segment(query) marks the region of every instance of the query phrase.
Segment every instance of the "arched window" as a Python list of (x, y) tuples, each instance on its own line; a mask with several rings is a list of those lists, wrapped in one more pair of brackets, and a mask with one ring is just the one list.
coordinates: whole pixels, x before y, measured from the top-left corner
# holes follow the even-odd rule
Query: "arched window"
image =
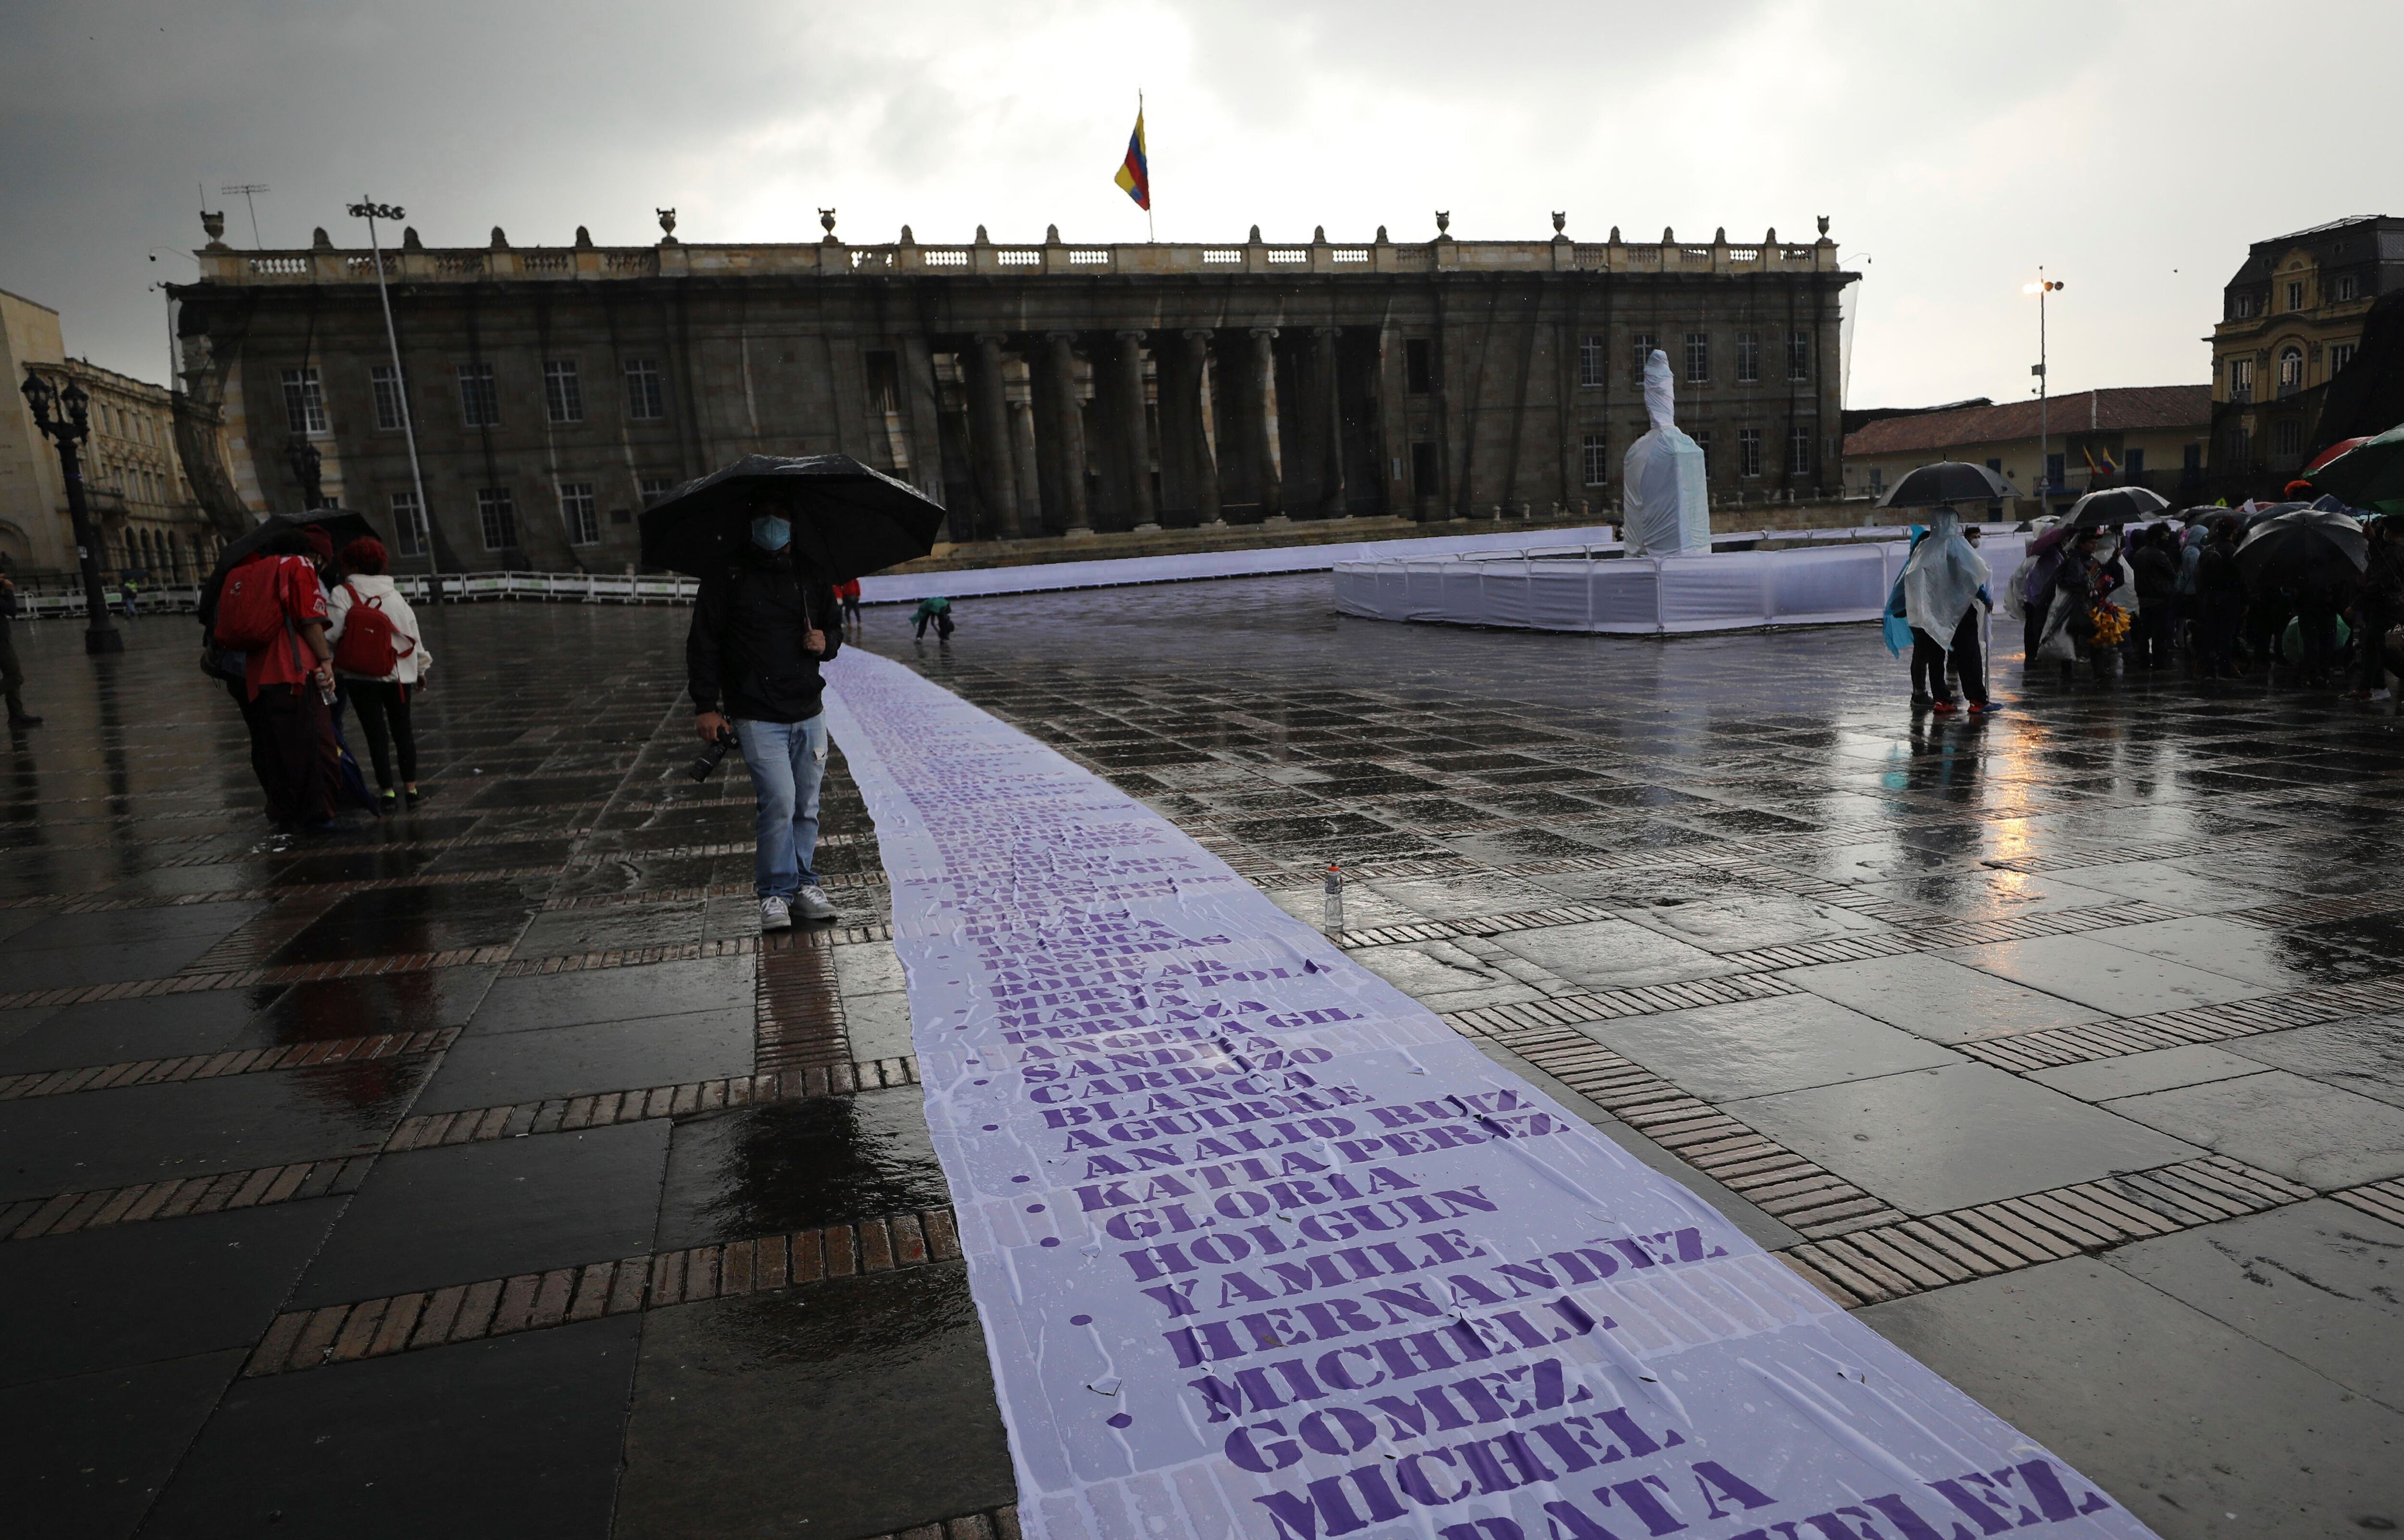
[(2304, 355), (2299, 347), (2289, 345), (2282, 349), (2278, 357), (2278, 383), (2283, 391), (2301, 388), (2304, 373)]

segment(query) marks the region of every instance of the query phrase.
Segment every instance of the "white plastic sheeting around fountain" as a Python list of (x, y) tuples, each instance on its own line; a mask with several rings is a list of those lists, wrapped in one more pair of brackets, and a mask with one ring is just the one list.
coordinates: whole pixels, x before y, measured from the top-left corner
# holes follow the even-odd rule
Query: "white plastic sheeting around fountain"
[(2148, 1533), (2085, 1479), (1809, 1286), (1699, 1199), (1477, 1052), (1431, 1013), (1292, 917), (1169, 822), (1085, 770), (891, 661), (850, 650), (830, 666), (829, 723), (875, 823), (933, 1143), (948, 1180), (1017, 1479), (1019, 1524), (1030, 1540), (1332, 1540), (1374, 1528), (1392, 1540), (1607, 1540), (1677, 1533), (1715, 1540), (1842, 1534), (1930, 1540), (2024, 1527), (2088, 1540)]
[[(1418, 559), (1407, 556), (1338, 564), (1334, 570), (1335, 598), (1341, 612), (1374, 619), (1613, 635), (1657, 635), (1873, 621), (1880, 615), (1910, 550), (1908, 540), (1665, 557), (1490, 556), (1480, 559)], [(2020, 562), (2026, 536), (2003, 530), (1986, 535), (1983, 552), (1992, 571), (2007, 575)]]

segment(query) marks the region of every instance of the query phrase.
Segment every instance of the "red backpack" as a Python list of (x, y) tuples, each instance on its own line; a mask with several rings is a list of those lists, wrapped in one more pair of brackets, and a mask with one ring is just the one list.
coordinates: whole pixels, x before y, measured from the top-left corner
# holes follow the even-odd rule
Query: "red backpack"
[(333, 665), (342, 673), (381, 679), (394, 672), (400, 657), (415, 650), (413, 641), (402, 641), (391, 619), (382, 610), (380, 600), (363, 595), (347, 581), (342, 586), (353, 595), (342, 632), (334, 650)]
[(260, 556), (246, 560), (231, 569), (222, 583), (212, 631), (217, 645), (229, 651), (246, 653), (269, 647), (284, 637), (287, 618), (276, 587), (281, 557)]

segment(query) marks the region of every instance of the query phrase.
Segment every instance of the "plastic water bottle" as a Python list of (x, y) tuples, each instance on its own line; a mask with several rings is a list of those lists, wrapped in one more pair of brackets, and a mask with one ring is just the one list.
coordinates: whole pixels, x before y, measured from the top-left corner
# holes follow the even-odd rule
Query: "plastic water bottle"
[(1324, 903), (1323, 929), (1331, 934), (1340, 932), (1344, 928), (1343, 890), (1344, 881), (1340, 866), (1330, 862), (1323, 875)]

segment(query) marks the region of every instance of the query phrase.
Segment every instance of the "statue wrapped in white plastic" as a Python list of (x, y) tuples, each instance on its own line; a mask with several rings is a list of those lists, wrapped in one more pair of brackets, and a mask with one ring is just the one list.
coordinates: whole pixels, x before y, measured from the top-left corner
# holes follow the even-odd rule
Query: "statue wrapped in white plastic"
[(1624, 539), (1629, 555), (1710, 553), (1711, 533), (1705, 459), (1701, 447), (1674, 425), (1672, 375), (1666, 353), (1656, 349), (1650, 354), (1644, 366), (1644, 397), (1651, 427), (1626, 454), (1623, 469)]

